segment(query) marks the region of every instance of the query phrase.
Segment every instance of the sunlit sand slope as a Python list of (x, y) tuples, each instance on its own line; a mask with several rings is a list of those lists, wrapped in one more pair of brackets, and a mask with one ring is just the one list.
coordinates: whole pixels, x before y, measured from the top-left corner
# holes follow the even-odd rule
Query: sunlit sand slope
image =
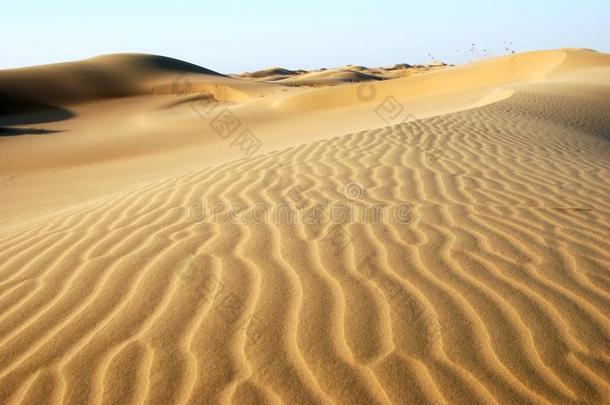
[[(22, 152), (25, 166), (20, 172), (4, 161), (2, 170), (29, 178), (4, 179), (0, 244), (0, 403), (188, 403), (371, 403), (554, 404), (607, 403), (610, 396), (610, 84), (608, 56), (573, 50), (523, 55), (511, 76), (497, 75), (493, 69), (511, 61), (499, 59), (407, 78), (376, 82), (374, 99), (352, 101), (359, 84), (262, 96), (217, 105), (234, 113), (265, 145), (246, 160), (221, 140), (187, 102), (169, 106), (166, 94), (109, 102), (106, 109), (133, 100), (133, 105), (111, 121), (100, 120), (105, 110), (98, 105), (73, 107), (76, 117), (65, 120), (65, 133), (44, 134), (48, 147), (67, 146), (80, 135), (96, 133), (104, 159), (69, 160), (76, 150), (66, 153), (63, 167), (44, 150), (29, 154), (24, 147), (39, 137), (0, 137), (0, 149)], [(142, 131), (128, 115), (133, 113), (156, 122), (168, 137), (154, 148), (132, 149), (124, 144)], [(408, 120), (385, 120), (375, 110), (386, 95), (393, 95), (412, 114)], [(460, 79), (453, 89), (439, 85), (438, 112), (434, 114), (434, 93), (426, 84)], [(114, 126), (87, 128), (102, 122), (114, 122), (125, 139), (112, 134)], [(200, 137), (182, 138), (188, 127)], [(312, 212), (319, 214), (313, 222), (301, 218)], [(59, 128), (55, 121), (44, 128)]]

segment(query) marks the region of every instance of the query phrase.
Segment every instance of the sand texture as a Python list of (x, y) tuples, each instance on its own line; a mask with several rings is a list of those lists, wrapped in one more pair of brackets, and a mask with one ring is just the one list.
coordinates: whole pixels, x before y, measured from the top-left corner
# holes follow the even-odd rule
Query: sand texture
[(147, 55), (109, 55), (77, 62), (0, 71), (0, 404), (310, 404), (610, 404), (610, 55), (585, 50), (562, 49), (511, 55), (460, 66), (369, 68), (353, 66), (310, 72), (274, 68), (240, 75), (226, 75), (173, 59)]

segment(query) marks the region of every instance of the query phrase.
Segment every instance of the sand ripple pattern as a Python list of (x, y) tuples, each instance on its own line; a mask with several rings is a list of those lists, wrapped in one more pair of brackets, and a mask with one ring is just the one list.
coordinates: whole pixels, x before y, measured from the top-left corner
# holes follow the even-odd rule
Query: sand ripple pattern
[[(323, 140), (258, 157), (171, 177), (0, 233), (0, 404), (30, 404), (43, 397), (51, 404), (345, 403), (575, 404), (608, 402), (610, 390), (610, 154), (606, 137), (610, 130), (610, 105), (601, 105), (598, 114), (581, 107), (578, 96), (540, 93), (518, 93), (510, 99), (481, 108)], [(413, 205), (411, 222), (335, 224), (349, 237), (349, 245), (339, 250), (324, 237), (314, 238), (303, 224), (267, 223), (208, 223), (188, 216), (204, 196), (227, 203), (278, 205), (297, 186), (311, 194), (340, 201), (346, 184), (357, 184), (366, 192), (356, 196), (364, 202)], [(330, 224), (322, 224), (322, 236), (334, 230)], [(265, 183), (270, 171), (276, 171), (274, 184)]]

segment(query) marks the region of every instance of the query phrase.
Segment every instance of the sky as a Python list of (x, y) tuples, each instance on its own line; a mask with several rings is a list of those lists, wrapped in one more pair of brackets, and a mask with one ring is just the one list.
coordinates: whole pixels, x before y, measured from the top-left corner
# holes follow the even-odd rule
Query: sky
[(41, 1), (23, 0), (10, 2), (3, 0), (0, 17), (0, 69), (82, 59), (103, 54), (130, 52), (160, 54), (184, 60), (224, 73), (236, 73), (274, 66), (309, 69), (345, 65), (385, 66), (400, 63), (419, 64), (438, 60), (455, 64), (507, 53), (567, 47), (590, 48), (610, 53), (610, 2), (597, 0), (569, 1), (535, 1), (515, 0), (499, 2), (461, 0), (409, 1), (405, 0), (349, 1), (313, 0), (232, 1), (156, 0), (136, 2), (114, 0), (98, 1)]

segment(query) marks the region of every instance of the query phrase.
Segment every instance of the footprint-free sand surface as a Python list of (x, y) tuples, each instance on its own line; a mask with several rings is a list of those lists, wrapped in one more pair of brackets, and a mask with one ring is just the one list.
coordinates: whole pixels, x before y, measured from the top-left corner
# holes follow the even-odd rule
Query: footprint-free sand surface
[(610, 56), (588, 50), (562, 49), (510, 55), (459, 66), (398, 66), (376, 69), (354, 66), (309, 72), (275, 68), (239, 75), (225, 75), (173, 59), (147, 55), (109, 55), (76, 62), (0, 71), (0, 404), (228, 404), (390, 404), (610, 404)]

